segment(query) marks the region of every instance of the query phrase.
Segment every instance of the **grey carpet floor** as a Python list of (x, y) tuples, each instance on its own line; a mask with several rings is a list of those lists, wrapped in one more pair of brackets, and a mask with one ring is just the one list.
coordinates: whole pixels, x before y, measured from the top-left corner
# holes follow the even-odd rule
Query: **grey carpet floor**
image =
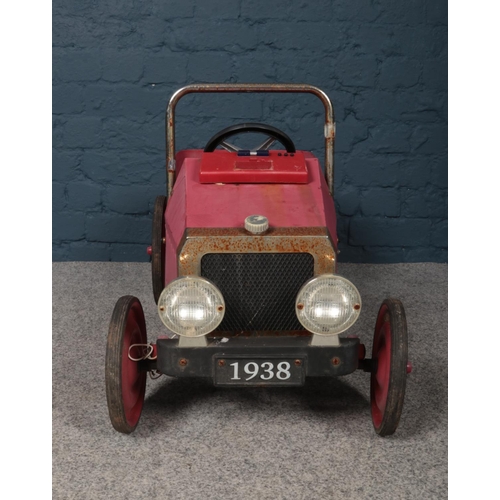
[(424, 499), (447, 498), (447, 266), (442, 264), (397, 264), (391, 265), (339, 264), (339, 273), (356, 283), (364, 302), (361, 317), (349, 333), (358, 334), (370, 353), (375, 317), (381, 301), (388, 296), (399, 297), (405, 305), (409, 329), (409, 353), (415, 369), (409, 378), (403, 414), (395, 436), (379, 438), (372, 429), (369, 405), (369, 374), (360, 372), (332, 380), (310, 380), (303, 388), (216, 389), (206, 382), (166, 378), (148, 381), (144, 410), (136, 431), (130, 435), (118, 434), (111, 426), (107, 412), (104, 379), (105, 348), (108, 324), (116, 300), (127, 293), (139, 297), (145, 310), (149, 340), (164, 332), (152, 298), (149, 263), (82, 263), (53, 263), (53, 499), (224, 499)]

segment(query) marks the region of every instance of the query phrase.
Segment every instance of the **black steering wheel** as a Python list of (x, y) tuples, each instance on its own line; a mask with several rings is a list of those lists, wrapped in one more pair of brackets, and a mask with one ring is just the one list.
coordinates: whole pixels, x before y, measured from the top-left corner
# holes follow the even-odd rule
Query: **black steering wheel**
[(269, 125), (258, 123), (244, 123), (242, 124), (234, 125), (226, 128), (220, 131), (209, 140), (204, 148), (204, 152), (213, 152), (219, 145), (228, 151), (235, 152), (241, 149), (225, 141), (226, 139), (234, 135), (242, 133), (262, 133), (267, 135), (268, 139), (254, 150), (268, 150), (275, 141), (279, 141), (285, 148), (288, 153), (296, 153), (295, 145), (289, 136), (280, 130)]

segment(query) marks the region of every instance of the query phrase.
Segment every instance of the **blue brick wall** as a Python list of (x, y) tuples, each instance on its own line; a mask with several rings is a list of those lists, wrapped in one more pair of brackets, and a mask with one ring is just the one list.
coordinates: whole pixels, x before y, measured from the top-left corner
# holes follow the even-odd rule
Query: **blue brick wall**
[[(53, 256), (54, 260), (148, 260), (144, 247), (150, 242), (151, 212), (155, 196), (165, 192), (164, 111), (170, 95), (179, 87), (192, 82), (289, 82), (314, 84), (325, 90), (335, 104), (337, 130), (335, 185), (342, 262), (447, 261), (447, 2), (443, 0), (325, 0), (307, 1), (233, 0), (53, 0)], [(178, 105), (177, 148), (200, 147), (220, 128), (246, 120), (267, 122), (289, 133), (299, 148), (313, 151), (321, 160), (324, 156), (322, 133), (323, 108), (312, 96), (189, 95)]]

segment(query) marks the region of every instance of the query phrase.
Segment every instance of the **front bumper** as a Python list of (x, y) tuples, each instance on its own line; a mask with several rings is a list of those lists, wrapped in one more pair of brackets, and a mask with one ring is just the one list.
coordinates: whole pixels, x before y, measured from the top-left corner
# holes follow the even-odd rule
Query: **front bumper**
[[(157, 339), (157, 353), (156, 368), (160, 373), (174, 377), (202, 377), (215, 379), (215, 364), (219, 358), (281, 358), (300, 359), (303, 364), (305, 376), (314, 377), (332, 377), (344, 375), (354, 372), (359, 367), (360, 353), (362, 346), (357, 338), (340, 338), (340, 346), (310, 346), (311, 337), (307, 336), (287, 337), (230, 337), (224, 342), (219, 338), (208, 338), (208, 345), (203, 347), (178, 347), (178, 339)], [(267, 385), (262, 382), (258, 385)]]

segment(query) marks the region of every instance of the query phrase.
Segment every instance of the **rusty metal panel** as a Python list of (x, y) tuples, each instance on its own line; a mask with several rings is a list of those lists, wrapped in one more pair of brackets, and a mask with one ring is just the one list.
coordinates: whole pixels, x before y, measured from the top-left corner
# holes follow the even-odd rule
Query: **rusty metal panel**
[(184, 237), (179, 246), (178, 263), (178, 276), (200, 275), (201, 269), (201, 260), (204, 254), (211, 253), (310, 253), (314, 259), (314, 275), (334, 273), (336, 269), (336, 255), (332, 240), (326, 227), (316, 227), (302, 228), (295, 227), (291, 228), (272, 228), (263, 235), (252, 235), (242, 228), (187, 228)]

